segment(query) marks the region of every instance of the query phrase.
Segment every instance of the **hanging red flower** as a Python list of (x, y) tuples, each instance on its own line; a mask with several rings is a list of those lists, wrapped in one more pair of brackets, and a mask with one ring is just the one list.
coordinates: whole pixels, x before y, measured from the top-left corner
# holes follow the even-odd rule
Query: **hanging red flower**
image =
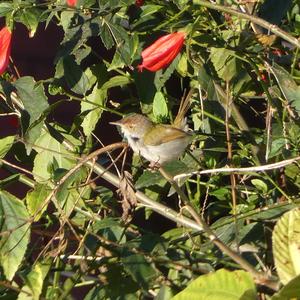
[(5, 71), (9, 63), (9, 58), (11, 50), (11, 38), (12, 34), (8, 27), (3, 27), (0, 31), (0, 75), (2, 75)]
[(69, 6), (73, 7), (77, 5), (77, 0), (67, 0), (67, 2), (68, 6)]
[(142, 57), (143, 59), (142, 64), (138, 65), (139, 72), (145, 68), (150, 71), (154, 72), (159, 70), (167, 66), (173, 61), (180, 51), (183, 45), (186, 36), (185, 32), (180, 31), (165, 35), (165, 36), (161, 37), (157, 40), (151, 45), (142, 51)]

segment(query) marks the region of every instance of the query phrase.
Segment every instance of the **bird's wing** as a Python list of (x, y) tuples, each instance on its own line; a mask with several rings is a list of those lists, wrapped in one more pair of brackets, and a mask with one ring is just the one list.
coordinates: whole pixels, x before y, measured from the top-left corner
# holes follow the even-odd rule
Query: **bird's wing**
[(160, 124), (156, 124), (153, 129), (148, 132), (144, 137), (144, 141), (145, 145), (154, 146), (160, 145), (174, 140), (188, 137), (190, 134), (182, 130), (169, 125)]

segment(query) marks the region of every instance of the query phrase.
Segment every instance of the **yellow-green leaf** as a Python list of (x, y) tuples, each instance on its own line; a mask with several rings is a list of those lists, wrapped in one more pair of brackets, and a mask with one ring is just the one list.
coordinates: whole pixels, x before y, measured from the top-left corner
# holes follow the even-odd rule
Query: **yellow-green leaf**
[(281, 282), (284, 284), (286, 284), (298, 275), (300, 275), (300, 208), (296, 208), (284, 214), (278, 221), (274, 229), (273, 234), (273, 251), (276, 269)]
[(231, 272), (224, 269), (221, 269), (216, 272), (200, 276), (190, 284), (181, 292), (173, 297), (172, 300), (221, 300), (256, 300), (256, 290), (254, 282), (250, 274), (242, 270)]

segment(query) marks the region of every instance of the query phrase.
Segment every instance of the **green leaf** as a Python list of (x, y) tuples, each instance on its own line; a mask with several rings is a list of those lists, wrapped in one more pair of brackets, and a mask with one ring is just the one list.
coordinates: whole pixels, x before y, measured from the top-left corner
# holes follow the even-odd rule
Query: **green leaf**
[(179, 62), (181, 56), (179, 53), (174, 60), (172, 62), (166, 69), (155, 72), (155, 76), (154, 83), (155, 86), (157, 91), (160, 91), (165, 84), (171, 76), (175, 70)]
[(80, 47), (85, 46), (88, 39), (93, 36), (98, 36), (100, 31), (102, 28), (102, 23), (100, 18), (91, 18), (82, 14), (78, 14), (72, 10), (63, 10), (60, 19), (65, 33), (64, 38), (57, 53), (55, 61), (57, 62), (62, 58), (71, 54), (74, 54)]
[(18, 94), (23, 103), (25, 109), (28, 113), (30, 117), (30, 125), (39, 118), (44, 110), (49, 106), (47, 100), (42, 83), (36, 83), (33, 77), (27, 76), (23, 76), (13, 83), (18, 92)]
[(179, 76), (186, 77), (188, 74), (188, 69), (187, 56), (185, 52), (181, 55), (181, 56), (178, 64), (176, 68), (177, 72), (181, 75)]
[(162, 92), (156, 92), (153, 102), (153, 114), (155, 118), (156, 122), (162, 122), (162, 121), (167, 119), (168, 117), (168, 108), (166, 100)]
[(274, 76), (279, 86), (282, 93), (290, 105), (295, 109), (298, 114), (300, 114), (300, 86), (298, 86), (291, 75), (282, 67), (275, 63), (274, 63), (269, 67)]
[(30, 8), (22, 9), (20, 10), (20, 14), (17, 19), (26, 26), (29, 31), (29, 36), (32, 37), (34, 36), (40, 21), (40, 17), (42, 14), (42, 10), (32, 7), (34, 8)]
[(0, 264), (2, 267), (7, 280), (12, 280), (22, 261), (26, 251), (30, 236), (29, 215), (23, 202), (11, 194), (5, 191), (0, 191), (0, 218), (2, 218), (1, 227), (2, 236), (0, 242)]
[(65, 79), (68, 86), (73, 92), (78, 94), (81, 95), (85, 95), (86, 93), (90, 88), (90, 84), (88, 78), (81, 68), (76, 62), (73, 56), (64, 56), (59, 62), (56, 67), (56, 77), (62, 77)]
[[(51, 178), (52, 174), (50, 167), (54, 161), (57, 162), (59, 168), (68, 170), (72, 168), (77, 162), (75, 154), (67, 150), (62, 143), (51, 136), (49, 132), (45, 129), (43, 129), (40, 136), (36, 141), (33, 148), (39, 153), (35, 156), (34, 163), (33, 172), (36, 182), (43, 183)], [(58, 129), (62, 135), (75, 145), (80, 145), (80, 142), (72, 136), (65, 133), (62, 129), (58, 128)]]
[(287, 284), (291, 280), (300, 274), (300, 208), (296, 208), (286, 213), (279, 219), (274, 228), (272, 239), (273, 243), (273, 251), (275, 264), (280, 280), (283, 284)]
[(113, 59), (110, 65), (109, 66), (108, 71), (114, 70), (120, 68), (122, 68), (127, 65), (130, 65), (134, 59), (137, 55), (139, 47), (139, 43), (138, 36), (134, 34), (130, 36), (130, 38), (127, 37), (125, 41), (123, 43), (115, 52)]
[[(127, 46), (130, 39), (125, 29), (117, 24), (113, 23), (109, 17), (104, 17), (106, 18), (102, 18), (102, 20), (100, 36), (103, 43), (106, 48), (109, 49), (114, 45), (116, 45), (117, 49), (122, 47), (127, 44)], [(130, 55), (129, 52), (128, 55)]]
[(160, 5), (144, 5), (141, 7), (142, 11), (140, 15), (140, 18), (144, 18), (148, 17), (148, 16), (156, 13), (162, 8), (164, 7)]
[[(42, 83), (36, 83), (33, 77), (25, 76), (15, 81), (14, 85), (17, 90), (19, 96), (24, 106), (24, 111), (22, 111), (22, 115), (21, 120), (25, 140), (32, 144), (40, 134), (41, 129), (43, 124), (40, 122), (36, 123), (42, 115), (45, 110), (49, 107)], [(26, 149), (32, 149), (29, 145)]]
[(257, 189), (261, 192), (263, 193), (267, 193), (268, 189), (268, 187), (266, 183), (262, 180), (258, 179), (252, 179), (251, 182), (256, 188)]
[(90, 82), (97, 82), (97, 85), (95, 85), (91, 93), (86, 97), (86, 101), (81, 101), (81, 113), (86, 115), (85, 116), (81, 125), (86, 136), (89, 136), (95, 128), (98, 121), (101, 117), (103, 111), (102, 107), (105, 107), (107, 98), (107, 90), (102, 87), (103, 83), (107, 80), (107, 71), (105, 66), (103, 64), (99, 65), (93, 66), (86, 72)]
[[(86, 187), (78, 187), (82, 181), (87, 177), (86, 168), (82, 167), (79, 171), (69, 176), (67, 180), (62, 184), (60, 186), (58, 190), (56, 195), (58, 202), (59, 208), (62, 208), (64, 211), (66, 216), (69, 216), (74, 209), (75, 206), (84, 207), (85, 205), (83, 201), (86, 195), (88, 198), (90, 195), (90, 189)], [(62, 170), (60, 171), (64, 171), (63, 176), (68, 171)]]
[(12, 146), (15, 138), (15, 136), (9, 136), (5, 137), (1, 139), (0, 140), (0, 158), (3, 158), (5, 156)]
[[(154, 172), (149, 170), (145, 170), (141, 176), (138, 179), (135, 184), (135, 189), (139, 189), (155, 185), (163, 186), (166, 182), (166, 179), (159, 173), (161, 172)], [(166, 172), (172, 176), (183, 173), (188, 172), (189, 169), (186, 164), (181, 161), (177, 161), (175, 160), (164, 165), (164, 170), (165, 168)]]
[(5, 2), (1, 3), (0, 4), (0, 17), (6, 16), (8, 14), (12, 11), (13, 11), (14, 7), (13, 8), (13, 3)]
[(39, 262), (35, 264), (30, 272), (25, 278), (25, 283), (26, 283), (22, 288), (17, 299), (18, 300), (39, 300), (42, 292), (42, 290), (44, 283), (45, 278), (51, 266), (50, 260), (45, 262)]
[[(94, 86), (93, 90), (91, 94), (87, 96), (86, 100), (90, 102), (82, 101), (81, 104), (81, 110), (82, 112), (89, 111), (87, 115), (85, 117), (81, 125), (83, 129), (85, 135), (88, 136), (92, 133), (95, 128), (96, 125), (102, 114), (103, 110), (101, 107), (104, 107), (106, 102), (107, 96), (107, 90), (97, 86)], [(92, 104), (94, 103), (95, 105)]]
[(256, 291), (254, 282), (250, 274), (244, 271), (237, 271), (231, 272), (224, 269), (221, 269), (216, 272), (201, 276), (188, 285), (188, 287), (171, 299), (174, 300), (208, 300), (206, 299), (215, 300), (256, 300)]
[(37, 222), (41, 217), (43, 213), (47, 208), (47, 205), (44, 205), (44, 202), (48, 195), (50, 191), (47, 185), (40, 184), (36, 184), (34, 190), (33, 190), (26, 195), (26, 202), (28, 211), (31, 216), (35, 216), (35, 217), (34, 221)]
[(111, 78), (105, 83), (103, 84), (102, 89), (108, 89), (114, 87), (120, 86), (127, 85), (130, 83), (131, 83), (131, 79), (127, 76), (118, 75)]
[(273, 300), (284, 300), (299, 299), (296, 297), (299, 297), (300, 293), (300, 276), (298, 276), (293, 279), (287, 284), (277, 293), (270, 299)]
[(147, 289), (150, 283), (150, 281), (158, 276), (157, 272), (146, 259), (143, 255), (138, 254), (135, 254), (124, 257), (121, 260), (127, 273), (130, 274), (135, 281), (140, 284), (146, 289)]
[(225, 81), (230, 81), (235, 75), (239, 73), (237, 62), (236, 58), (233, 56), (234, 52), (234, 51), (223, 48), (215, 48), (213, 47), (209, 50), (211, 50), (210, 58), (214, 66), (217, 73), (218, 73), (219, 77)]
[(224, 269), (220, 269), (214, 273), (203, 275), (199, 277), (190, 284), (181, 292), (173, 297), (172, 300), (221, 300), (253, 300), (257, 299), (256, 294), (256, 290), (254, 282), (250, 274), (244, 271), (237, 271), (231, 272)]

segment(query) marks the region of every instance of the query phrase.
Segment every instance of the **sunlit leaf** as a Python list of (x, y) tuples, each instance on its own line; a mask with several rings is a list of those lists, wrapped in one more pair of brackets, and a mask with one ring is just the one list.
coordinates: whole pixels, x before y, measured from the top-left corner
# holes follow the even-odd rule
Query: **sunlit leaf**
[[(35, 143), (34, 148), (38, 153), (35, 158), (34, 161), (33, 173), (37, 182), (43, 183), (49, 179), (53, 175), (50, 169), (54, 161), (57, 163), (59, 168), (65, 169), (69, 169), (73, 167), (77, 162), (75, 154), (67, 150), (60, 142), (50, 135), (50, 133), (44, 129), (43, 129), (40, 136)], [(80, 142), (70, 135), (68, 135), (62, 130), (59, 131), (66, 136), (74, 144), (79, 146)]]
[(10, 149), (12, 147), (15, 137), (16, 136), (7, 136), (7, 137), (0, 139), (0, 158), (3, 158)]
[(157, 122), (162, 122), (162, 121), (167, 119), (168, 117), (168, 108), (166, 100), (162, 92), (157, 92), (153, 100), (153, 114)]
[(29, 274), (26, 275), (25, 280), (25, 284), (22, 288), (17, 299), (18, 300), (39, 300), (40, 298), (45, 281), (44, 281), (51, 266), (51, 262), (46, 260), (47, 261), (41, 262), (37, 262), (33, 267)]
[(276, 224), (275, 228), (274, 228), (272, 240), (273, 240), (273, 249), (275, 264), (280, 280), (283, 284), (287, 284), (291, 280), (300, 274), (300, 208), (296, 208), (288, 212), (283, 215)]
[(299, 275), (290, 281), (283, 287), (277, 293), (271, 297), (271, 300), (286, 300), (297, 299), (297, 298), (300, 294), (300, 275)]
[(27, 208), (30, 215), (35, 217), (34, 221), (38, 221), (42, 215), (45, 210), (47, 209), (48, 203), (44, 203), (47, 197), (50, 192), (49, 187), (46, 185), (41, 184), (37, 184), (31, 192), (27, 193), (26, 198)]
[(254, 282), (250, 274), (244, 271), (237, 271), (231, 272), (224, 269), (220, 269), (214, 273), (203, 275), (199, 277), (188, 285), (187, 288), (172, 298), (172, 300), (205, 300), (209, 299), (214, 300), (256, 300), (256, 290)]

